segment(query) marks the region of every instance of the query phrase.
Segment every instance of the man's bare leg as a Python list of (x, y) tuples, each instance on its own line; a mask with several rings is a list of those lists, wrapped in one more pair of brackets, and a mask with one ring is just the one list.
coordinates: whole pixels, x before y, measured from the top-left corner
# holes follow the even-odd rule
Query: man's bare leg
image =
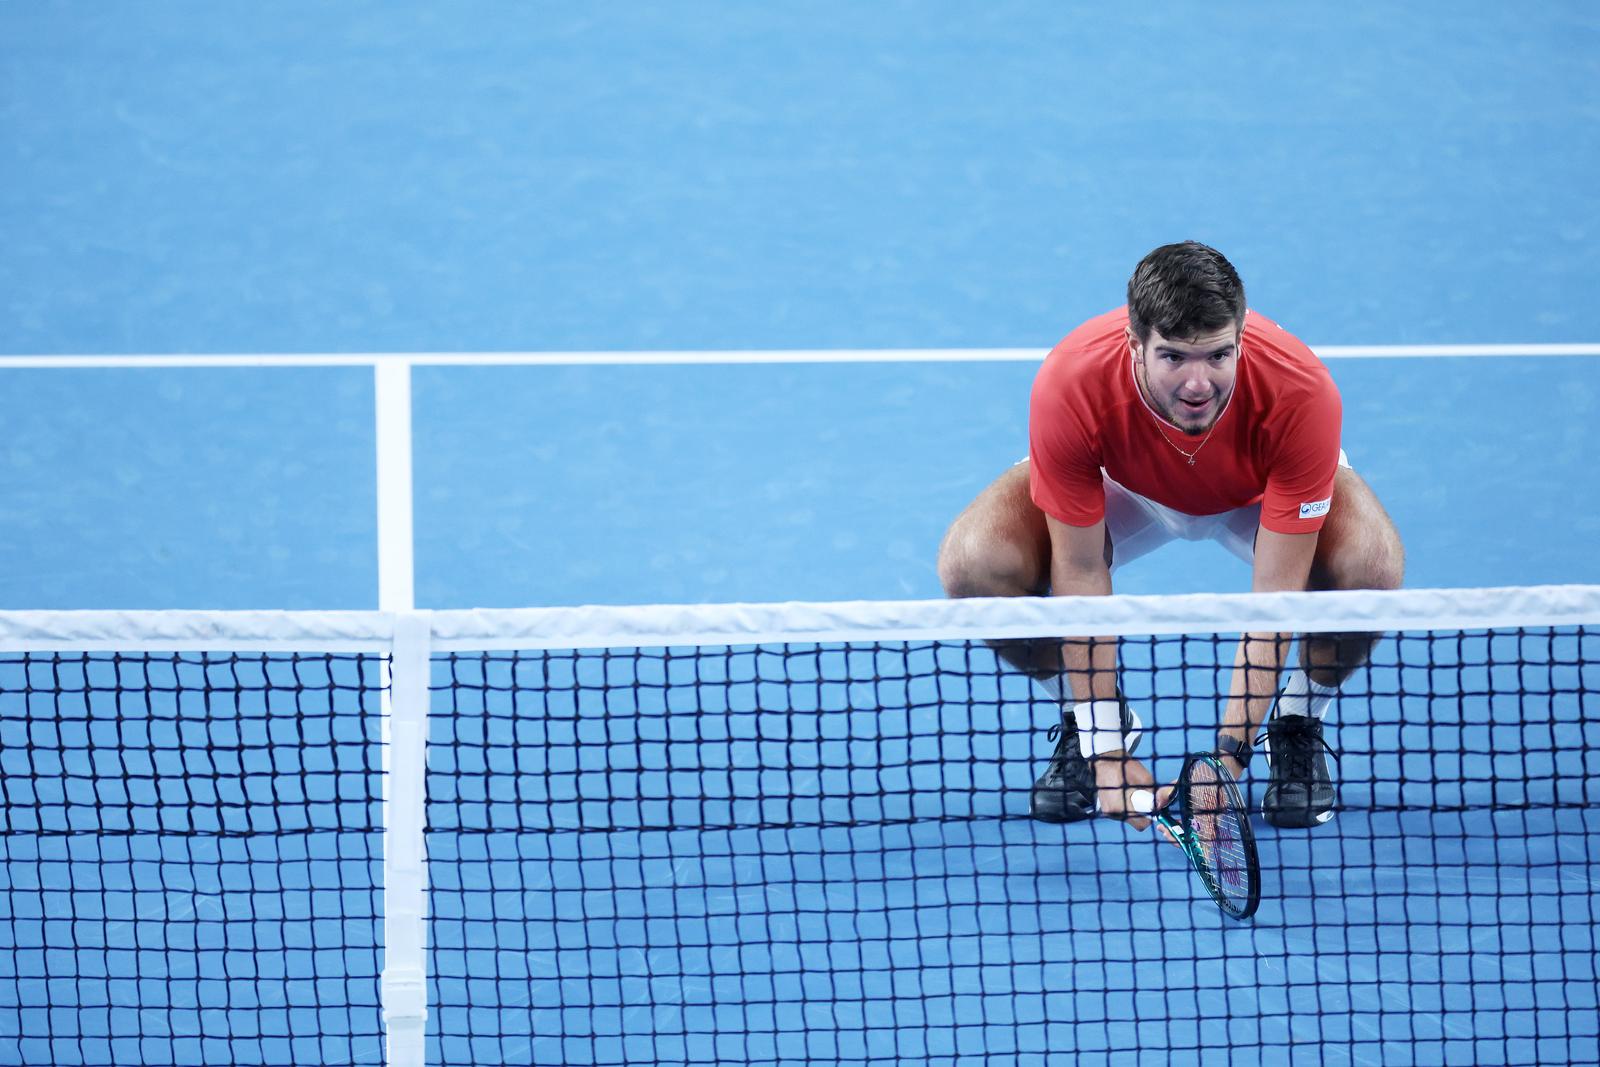
[[(1007, 469), (956, 518), (943, 539), (938, 552), (938, 574), (947, 595), (953, 598), (1048, 595), (1050, 584), (1050, 538), (1043, 514), (1029, 496), (1029, 465), (1026, 460)], [(1063, 663), (1059, 643), (1052, 641), (991, 642), (997, 654), (1010, 665), (1036, 679), (1059, 698)], [(1106, 551), (1109, 565), (1111, 549), (1108, 536)]]
[[(1031, 500), (1027, 462), (1009, 468), (954, 520), (939, 549), (938, 570), (944, 588), (950, 597), (1048, 595), (1050, 584), (1051, 539), (1043, 514)], [(1081, 754), (1071, 692), (1066, 692), (1061, 641), (1055, 640), (989, 642), (1000, 659), (1031, 677), (1057, 705), (1061, 719), (1055, 752), (1030, 794), (1030, 814), (1043, 821), (1070, 822), (1094, 815), (1097, 772)], [(1150, 774), (1140, 765), (1134, 779), (1149, 785)]]
[[(1340, 467), (1336, 475), (1332, 507), (1320, 536), (1309, 582), (1312, 590), (1398, 589), (1401, 585), (1404, 571), (1404, 550), (1396, 527), (1370, 487), (1351, 468)], [(1365, 664), (1380, 635), (1375, 633), (1307, 634), (1301, 640), (1300, 664), (1312, 684), (1327, 690), (1337, 689), (1354, 671)]]
[[(1266, 820), (1280, 827), (1310, 827), (1331, 819), (1337, 798), (1325, 757), (1327, 749), (1320, 721), (1340, 686), (1357, 669), (1367, 662), (1379, 633), (1302, 634), (1300, 645), (1300, 669), (1287, 673), (1272, 718), (1267, 724), (1267, 746), (1273, 772), (1261, 806)], [(1403, 577), (1404, 549), (1393, 523), (1368, 485), (1352, 470), (1341, 466), (1336, 473), (1332, 507), (1320, 535), (1309, 584), (1315, 590), (1398, 589)]]

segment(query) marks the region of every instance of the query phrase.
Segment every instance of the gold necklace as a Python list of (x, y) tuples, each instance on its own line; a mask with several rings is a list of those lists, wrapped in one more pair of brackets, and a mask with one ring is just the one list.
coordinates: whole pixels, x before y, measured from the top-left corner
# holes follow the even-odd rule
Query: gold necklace
[(1185, 457), (1189, 466), (1194, 466), (1196, 462), (1196, 456), (1209, 440), (1215, 429), (1216, 425), (1220, 418), (1214, 422), (1202, 440), (1192, 452), (1185, 451), (1167, 436), (1161, 422), (1158, 421), (1158, 431), (1164, 440), (1178, 452)]

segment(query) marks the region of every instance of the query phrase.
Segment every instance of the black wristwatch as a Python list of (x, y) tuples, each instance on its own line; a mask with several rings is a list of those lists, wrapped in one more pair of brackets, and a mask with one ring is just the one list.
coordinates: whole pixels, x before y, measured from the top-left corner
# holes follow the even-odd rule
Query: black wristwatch
[(1229, 735), (1219, 735), (1217, 739), (1217, 750), (1219, 754), (1228, 756), (1234, 759), (1242, 769), (1247, 769), (1254, 752), (1253, 748), (1246, 742), (1241, 741)]

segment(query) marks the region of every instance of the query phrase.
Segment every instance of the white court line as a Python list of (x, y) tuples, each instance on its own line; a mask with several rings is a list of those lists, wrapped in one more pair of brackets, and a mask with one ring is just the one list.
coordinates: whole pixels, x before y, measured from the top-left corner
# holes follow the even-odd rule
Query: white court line
[[(0, 369), (80, 369), (376, 366), (383, 363), (411, 366), (488, 366), (659, 365), (1002, 362), (1040, 362), (1049, 348), (1034, 348), (771, 350), (604, 352), (392, 352), (283, 354), (261, 353), (161, 355), (0, 355)], [(1333, 345), (1311, 346), (1319, 356), (1327, 359), (1376, 358), (1600, 356), (1600, 344), (1454, 344), (1446, 345)]]
[(405, 612), (414, 610), (413, 469), (411, 377), (407, 364), (388, 361), (374, 367), (378, 558), (380, 611)]

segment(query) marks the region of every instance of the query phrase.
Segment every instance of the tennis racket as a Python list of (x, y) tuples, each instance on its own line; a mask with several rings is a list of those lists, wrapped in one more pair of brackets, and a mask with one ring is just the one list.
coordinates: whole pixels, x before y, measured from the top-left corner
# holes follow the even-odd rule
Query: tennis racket
[(1209, 894), (1226, 915), (1243, 921), (1256, 911), (1260, 897), (1260, 872), (1255, 842), (1247, 807), (1235, 780), (1214, 754), (1199, 753), (1188, 755), (1170, 803), (1159, 811), (1153, 811), (1154, 795), (1141, 789), (1130, 797), (1134, 811), (1148, 816), (1165, 828), (1184, 851)]

